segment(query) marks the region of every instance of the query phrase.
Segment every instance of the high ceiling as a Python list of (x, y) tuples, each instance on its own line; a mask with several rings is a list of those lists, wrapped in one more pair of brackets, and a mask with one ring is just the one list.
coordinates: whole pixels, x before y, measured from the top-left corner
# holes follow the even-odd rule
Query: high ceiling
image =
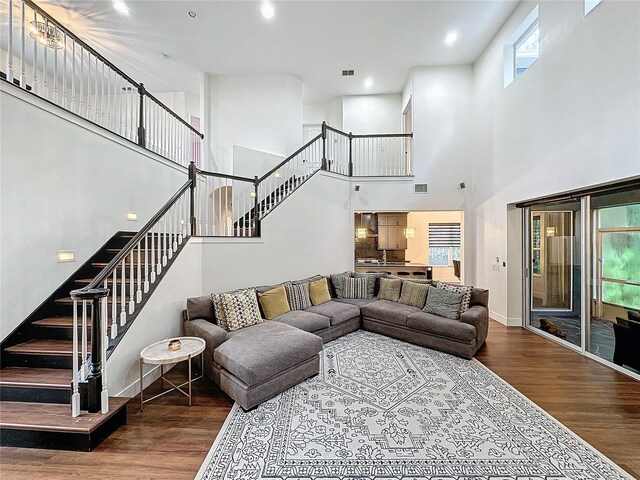
[[(198, 72), (220, 75), (271, 73), (288, 73), (303, 81), (305, 103), (326, 103), (339, 96), (372, 93), (396, 93), (401, 91), (412, 67), (423, 66), (469, 64), (473, 63), (520, 0), (434, 1), (409, 2), (399, 1), (298, 1), (274, 2), (275, 16), (270, 21), (263, 18), (258, 1), (190, 1), (125, 0), (129, 15), (118, 14), (111, 0), (44, 0), (37, 3), (135, 79), (143, 82), (152, 91), (185, 90), (198, 93)], [(459, 38), (450, 47), (444, 40), (448, 33), (455, 30)], [(342, 69), (355, 69), (354, 77), (341, 77)], [(366, 88), (364, 78), (370, 78), (374, 83)], [(196, 12), (196, 19), (189, 16), (188, 11)]]

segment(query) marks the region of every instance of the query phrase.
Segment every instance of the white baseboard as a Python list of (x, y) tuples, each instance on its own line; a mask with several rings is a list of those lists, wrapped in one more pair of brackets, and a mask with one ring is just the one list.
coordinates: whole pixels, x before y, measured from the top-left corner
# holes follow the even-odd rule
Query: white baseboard
[(490, 318), (491, 318), (506, 326), (510, 327), (515, 326), (522, 327), (522, 318), (508, 318), (496, 312), (490, 310), (489, 313)]
[[(140, 383), (139, 379), (132, 383), (120, 392), (113, 396), (119, 397), (123, 397), (132, 398), (140, 393)], [(148, 386), (160, 377), (160, 365), (154, 367), (143, 375), (143, 379), (145, 386)], [(176, 365), (165, 365), (165, 374), (172, 368)]]

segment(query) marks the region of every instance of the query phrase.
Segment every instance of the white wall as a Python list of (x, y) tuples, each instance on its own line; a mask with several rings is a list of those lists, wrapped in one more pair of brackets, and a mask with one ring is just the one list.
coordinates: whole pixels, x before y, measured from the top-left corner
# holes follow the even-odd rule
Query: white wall
[[(186, 170), (86, 122), (47, 104), (38, 98), (4, 83), (0, 95), (0, 188), (1, 194), (0, 217), (0, 334), (3, 339), (100, 247), (119, 230), (138, 231), (187, 179)], [(57, 263), (56, 250), (76, 250), (76, 263)], [(125, 221), (128, 210), (138, 213), (138, 222)]]
[(259, 75), (218, 76), (209, 78), (211, 97), (211, 123), (209, 132), (215, 170), (226, 173), (233, 172), (233, 146), (235, 145), (286, 156), (302, 146), (303, 104), (302, 81), (285, 74), (265, 74)]
[(199, 96), (185, 91), (176, 91), (174, 92), (153, 92), (153, 95), (184, 120), (188, 123), (190, 122), (190, 116), (200, 117), (200, 113)]
[(238, 146), (233, 146), (233, 156), (234, 160), (233, 167), (233, 175), (251, 178), (255, 176), (261, 177), (284, 160), (283, 156)]
[[(507, 237), (516, 238), (508, 230), (508, 204), (518, 201), (640, 174), (640, 34), (640, 2), (604, 1), (585, 17), (582, 1), (540, 1), (540, 58), (531, 68), (504, 90), (503, 85), (503, 44), (537, 3), (522, 2), (475, 64), (473, 92), (475, 107), (473, 165), (473, 179), (468, 189), (472, 207), (466, 224), (475, 224), (476, 283), (491, 290), (491, 310), (493, 318), (509, 324), (520, 324), (519, 309), (508, 305), (507, 298), (518, 299), (521, 289), (521, 282), (514, 282), (500, 263), (497, 271), (492, 268), (496, 257), (506, 261), (508, 252)], [(520, 268), (517, 264), (506, 268)]]
[(371, 95), (349, 96), (343, 97), (343, 130), (347, 132), (352, 132), (356, 134), (371, 134), (402, 133), (402, 99), (400, 94), (394, 94), (392, 95)]
[[(200, 295), (202, 291), (201, 245), (190, 239), (171, 266), (161, 278), (160, 282), (127, 332), (124, 338), (108, 359), (108, 386), (110, 395), (132, 397), (139, 393), (139, 355), (141, 350), (148, 345), (157, 341), (181, 335), (182, 311), (185, 307), (186, 298)], [(159, 376), (159, 370), (147, 364), (144, 370), (146, 387)]]
[(353, 244), (348, 240), (354, 236), (353, 217), (350, 213), (349, 200), (349, 180), (329, 173), (319, 172), (275, 209), (262, 222), (262, 239), (195, 239), (202, 243), (202, 275), (203, 293), (267, 284), (308, 277), (315, 274), (328, 274), (346, 270), (352, 267), (354, 255)]
[(329, 114), (329, 104), (303, 104), (303, 125), (313, 125), (322, 124), (323, 120), (328, 122)]

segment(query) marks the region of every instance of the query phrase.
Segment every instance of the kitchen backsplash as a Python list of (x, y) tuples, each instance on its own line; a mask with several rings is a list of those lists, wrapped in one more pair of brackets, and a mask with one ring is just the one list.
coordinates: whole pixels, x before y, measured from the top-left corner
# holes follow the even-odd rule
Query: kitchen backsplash
[[(356, 238), (355, 247), (356, 248), (355, 255), (355, 259), (376, 259), (382, 262), (383, 258), (383, 251), (377, 249), (378, 240), (377, 237), (371, 237), (367, 238), (361, 239)], [(387, 250), (387, 261), (405, 261), (405, 250)]]

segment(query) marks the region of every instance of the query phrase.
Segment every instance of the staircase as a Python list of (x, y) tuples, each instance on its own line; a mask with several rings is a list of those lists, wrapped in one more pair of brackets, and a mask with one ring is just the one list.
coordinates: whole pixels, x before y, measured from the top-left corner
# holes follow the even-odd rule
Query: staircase
[[(73, 302), (69, 296), (69, 291), (87, 285), (121, 249), (133, 237), (134, 233), (120, 232), (112, 238), (62, 285), (15, 331), (2, 344), (2, 367), (0, 371), (0, 445), (64, 449), (89, 451), (94, 448), (113, 431), (126, 422), (126, 399), (111, 398), (109, 411), (105, 416), (101, 413), (88, 414), (78, 418), (72, 418), (70, 414), (72, 372)], [(87, 325), (89, 338), (91, 333), (91, 322)]]
[[(126, 405), (129, 399), (111, 397), (107, 413), (85, 413), (75, 418), (71, 416), (72, 383), (73, 375), (73, 316), (74, 302), (68, 292), (87, 286), (120, 252), (136, 234), (131, 232), (119, 232), (104, 245), (20, 325), (1, 345), (2, 365), (0, 372), (0, 445), (90, 451), (127, 420)], [(107, 350), (107, 355), (114, 349), (141, 308), (144, 301), (138, 301), (136, 311), (128, 316), (127, 323), (110, 341)], [(125, 272), (131, 268), (131, 262), (144, 261), (149, 252), (133, 251), (124, 261)], [(86, 338), (92, 339), (92, 321), (90, 316), (87, 320)], [(123, 301), (127, 306), (132, 298), (128, 295), (115, 297), (115, 303)], [(114, 297), (110, 295), (107, 299), (108, 311), (113, 308)], [(80, 384), (80, 399), (87, 396), (86, 387)], [(111, 276), (106, 280), (107, 288), (112, 289), (114, 280)], [(81, 327), (79, 323), (76, 338), (81, 337)], [(150, 286), (148, 294), (157, 286), (157, 281)], [(86, 350), (91, 352), (91, 344), (88, 340)], [(78, 304), (76, 308), (81, 311), (82, 305)], [(77, 352), (83, 351), (79, 344)], [(179, 253), (179, 249), (174, 253), (173, 258)], [(81, 353), (78, 360), (82, 364)], [(171, 265), (168, 261), (165, 270)]]
[[(261, 213), (261, 219), (304, 183), (312, 174), (307, 175), (295, 175), (291, 177), (282, 184), (259, 201), (257, 207), (257, 211)], [(234, 224), (234, 231), (243, 230), (250, 225), (252, 229), (255, 229), (256, 206), (254, 206), (237, 220)]]

